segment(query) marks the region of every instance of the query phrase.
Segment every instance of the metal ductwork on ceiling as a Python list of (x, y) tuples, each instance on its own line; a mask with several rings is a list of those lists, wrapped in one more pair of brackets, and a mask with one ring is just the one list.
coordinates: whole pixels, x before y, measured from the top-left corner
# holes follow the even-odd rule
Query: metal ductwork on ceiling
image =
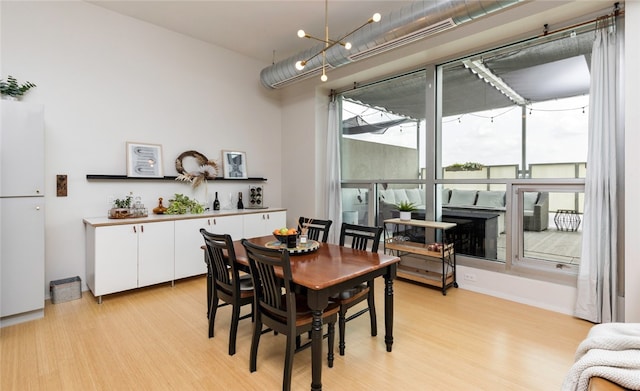
[[(383, 17), (379, 23), (370, 24), (359, 30), (349, 38), (353, 48), (348, 52), (338, 44), (326, 50), (326, 69), (333, 69), (416, 41), (449, 29), (518, 3), (523, 0), (496, 0), (488, 1), (466, 0), (444, 0), (428, 1), (419, 1)], [(261, 70), (261, 81), (265, 87), (276, 89), (319, 74), (322, 69), (322, 56), (317, 56), (309, 61), (303, 71), (298, 71), (295, 67), (295, 63), (301, 59), (309, 58), (323, 49), (324, 44), (320, 44)]]

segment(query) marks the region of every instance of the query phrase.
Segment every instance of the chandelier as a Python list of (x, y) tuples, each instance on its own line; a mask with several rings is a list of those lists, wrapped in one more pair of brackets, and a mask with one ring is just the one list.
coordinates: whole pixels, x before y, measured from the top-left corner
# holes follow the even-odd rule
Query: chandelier
[(350, 42), (344, 40), (365, 26), (371, 23), (378, 22), (381, 20), (381, 15), (377, 12), (363, 24), (339, 39), (335, 41), (329, 39), (328, 18), (328, 0), (325, 0), (325, 32), (324, 39), (318, 38), (305, 33), (302, 29), (297, 32), (298, 37), (303, 38), (307, 38), (323, 42), (325, 46), (322, 50), (305, 60), (296, 61), (295, 66), (297, 70), (303, 70), (307, 63), (314, 58), (322, 54), (322, 74), (320, 79), (324, 82), (328, 79), (326, 75), (326, 51), (338, 44), (342, 46), (347, 50), (350, 50), (352, 46)]

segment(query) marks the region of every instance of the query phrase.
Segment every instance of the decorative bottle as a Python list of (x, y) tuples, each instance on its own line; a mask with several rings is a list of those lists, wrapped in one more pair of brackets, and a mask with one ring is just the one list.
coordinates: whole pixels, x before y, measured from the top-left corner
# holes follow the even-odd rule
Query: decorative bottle
[(213, 204), (213, 210), (220, 210), (220, 203), (218, 199), (218, 192), (215, 192), (215, 198)]
[(239, 192), (238, 195), (237, 209), (244, 209), (244, 207), (242, 199), (242, 192)]
[(161, 196), (158, 200), (158, 205), (157, 207), (153, 209), (153, 213), (156, 214), (163, 214), (166, 212), (167, 208), (163, 206), (163, 199)]

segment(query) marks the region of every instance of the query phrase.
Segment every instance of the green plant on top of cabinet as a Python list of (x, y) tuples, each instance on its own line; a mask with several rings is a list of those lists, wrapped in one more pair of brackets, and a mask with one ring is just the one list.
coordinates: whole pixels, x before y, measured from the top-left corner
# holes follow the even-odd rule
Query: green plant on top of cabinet
[(10, 98), (18, 99), (24, 95), (28, 90), (36, 86), (36, 85), (28, 81), (22, 84), (18, 84), (17, 79), (10, 75), (9, 74), (7, 81), (3, 80), (0, 80), (0, 95), (5, 96), (12, 97)]

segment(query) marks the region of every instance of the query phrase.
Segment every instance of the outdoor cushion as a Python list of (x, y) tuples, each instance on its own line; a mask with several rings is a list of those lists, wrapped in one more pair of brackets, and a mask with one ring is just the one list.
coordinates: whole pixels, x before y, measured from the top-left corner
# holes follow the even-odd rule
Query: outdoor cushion
[(415, 205), (422, 205), (424, 204), (422, 200), (420, 192), (422, 191), (416, 188), (414, 189), (406, 189), (406, 194), (409, 201)]
[(525, 192), (524, 195), (523, 210), (528, 211), (532, 211), (536, 202), (538, 198), (539, 193), (537, 192)]
[(477, 206), (493, 208), (504, 208), (505, 206), (504, 200), (505, 200), (505, 191), (479, 191), (477, 200), (475, 205)]
[(395, 200), (395, 204), (398, 204), (402, 202), (410, 202), (405, 189), (394, 189), (393, 192), (394, 192)]
[(451, 197), (449, 201), (449, 205), (474, 205), (475, 200), (477, 192), (476, 190), (464, 190), (452, 189)]

